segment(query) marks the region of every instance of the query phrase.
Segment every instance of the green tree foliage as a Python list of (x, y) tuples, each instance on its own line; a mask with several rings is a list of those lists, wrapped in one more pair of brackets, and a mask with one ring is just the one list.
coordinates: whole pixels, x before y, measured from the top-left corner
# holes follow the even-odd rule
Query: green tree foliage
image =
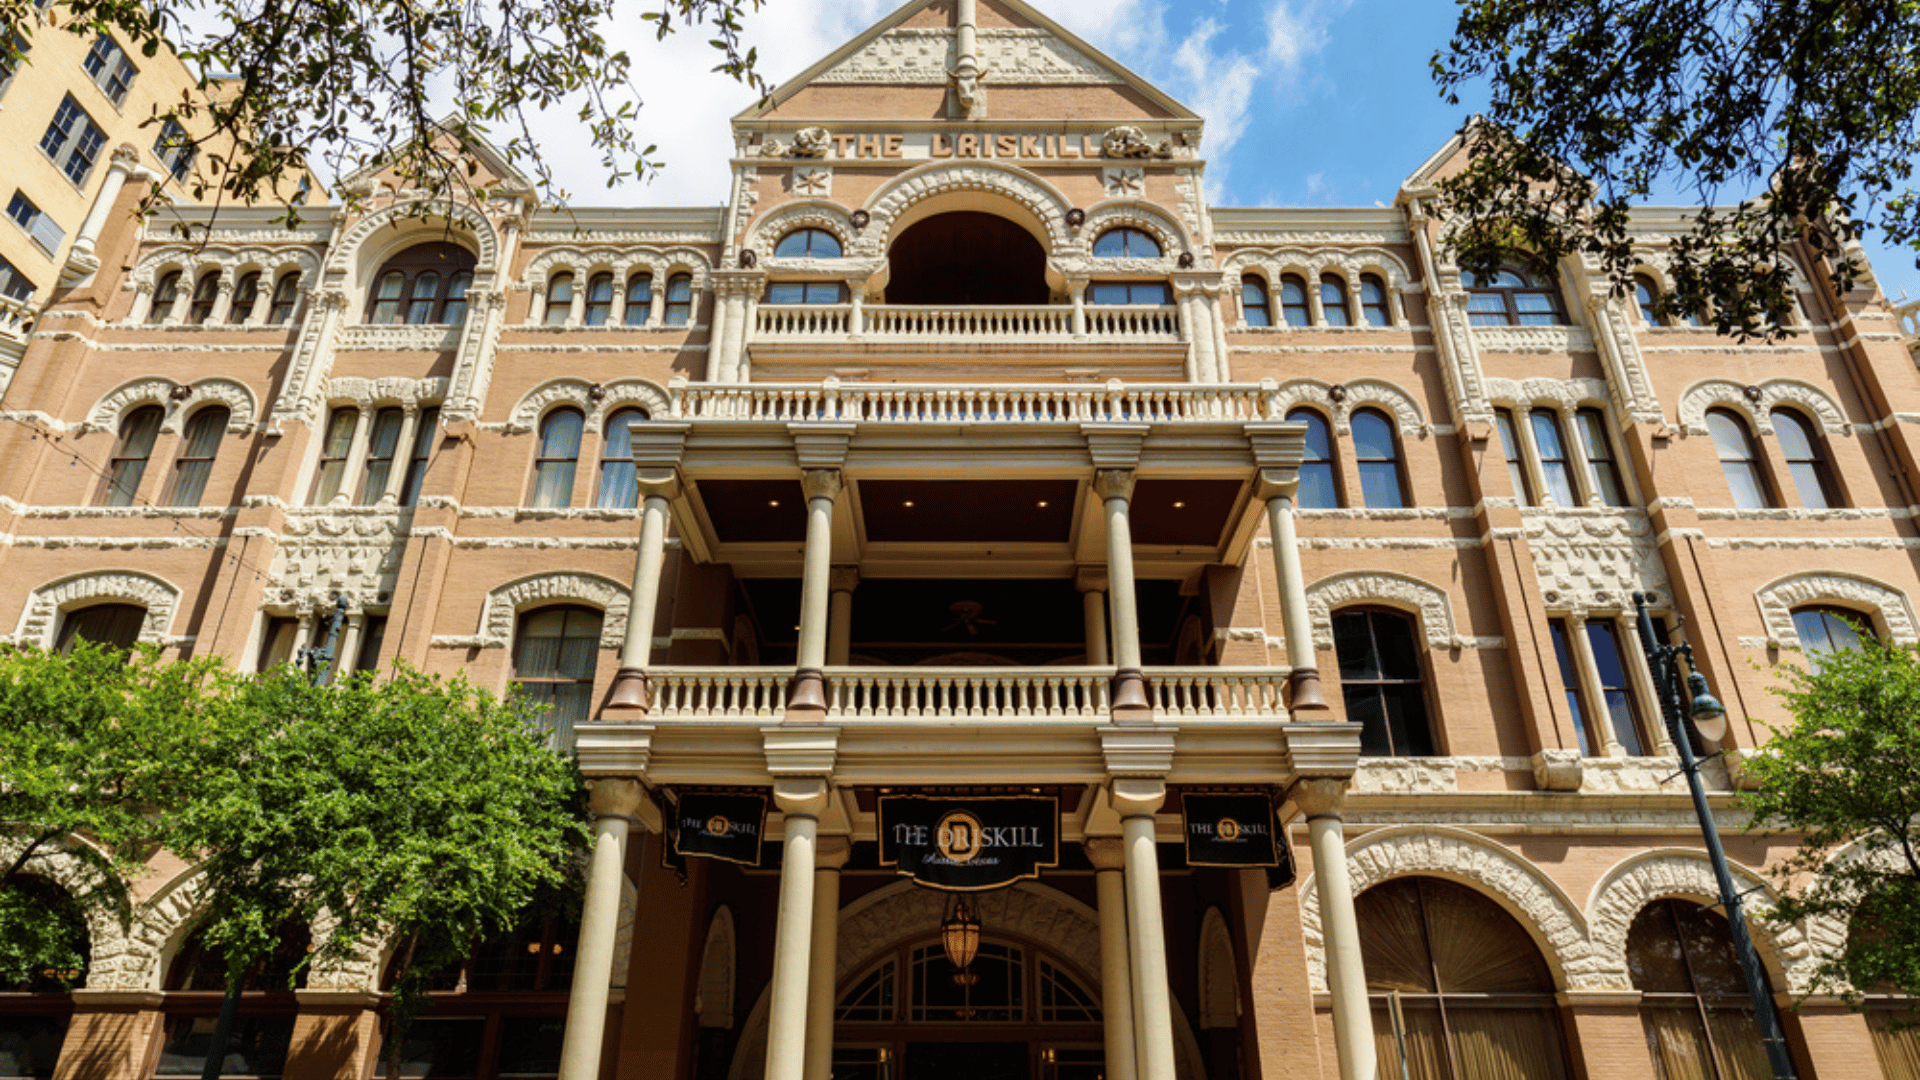
[(1551, 261), (1578, 252), (1595, 258), (1622, 291), (1643, 257), (1634, 247), (1630, 212), (1663, 182), (1690, 192), (1707, 209), (1667, 245), (1673, 268), (1669, 312), (1709, 311), (1721, 332), (1778, 337), (1793, 306), (1785, 252), (1805, 241), (1840, 290), (1850, 289), (1866, 268), (1850, 244), (1867, 224), (1882, 230), (1890, 243), (1920, 247), (1920, 207), (1910, 189), (1920, 107), (1920, 5), (1910, 0), (1871, 2), (1740, 0), (1463, 0), (1453, 40), (1432, 59), (1436, 81), (1452, 103), (1469, 84), (1485, 83), (1492, 93), (1483, 123), (1467, 125), (1473, 152), (1468, 168), (1439, 185), (1449, 213), (1448, 236), (1467, 268), (1488, 269), (1517, 247)]
[(1845, 949), (1820, 958), (1818, 974), (1832, 985), (1850, 984), (1856, 991), (1891, 986), (1908, 995), (1920, 994), (1920, 817), (1920, 654), (1914, 647), (1885, 643), (1864, 632), (1860, 648), (1823, 653), (1817, 665), (1785, 668), (1787, 684), (1775, 690), (1794, 716), (1793, 726), (1774, 730), (1766, 751), (1749, 765), (1762, 786), (1741, 799), (1754, 814), (1754, 827), (1801, 836), (1797, 853), (1776, 871), (1785, 897), (1771, 917), (1785, 921), (1824, 916), (1849, 921), (1857, 929)]

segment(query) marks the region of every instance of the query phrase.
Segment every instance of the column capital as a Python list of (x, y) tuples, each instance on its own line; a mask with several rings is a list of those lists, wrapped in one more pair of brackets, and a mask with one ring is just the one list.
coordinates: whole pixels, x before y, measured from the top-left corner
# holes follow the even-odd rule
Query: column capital
[(1114, 810), (1122, 819), (1153, 816), (1164, 804), (1167, 789), (1164, 779), (1140, 777), (1121, 777), (1111, 781), (1108, 791), (1108, 799)]
[[(1123, 469), (1130, 470), (1138, 466), (1145, 438), (1151, 429), (1146, 423), (1101, 422), (1081, 424), (1081, 431), (1087, 442), (1092, 463), (1096, 470)], [(1118, 396), (1123, 390), (1124, 385), (1118, 379), (1108, 381), (1108, 389)]]
[(641, 821), (652, 820), (657, 824), (658, 813), (640, 780), (632, 777), (599, 777), (588, 780), (590, 813), (595, 819), (615, 817)]
[(1299, 475), (1296, 469), (1262, 468), (1256, 474), (1256, 498), (1268, 502), (1278, 499), (1286, 499), (1290, 505), (1296, 499), (1299, 482)]
[(1111, 586), (1107, 566), (1088, 565), (1076, 567), (1074, 582), (1076, 590), (1083, 593), (1090, 592), (1107, 592)]
[(850, 593), (856, 590), (861, 581), (860, 570), (857, 565), (839, 565), (832, 568), (829, 575), (830, 591)]
[(819, 498), (836, 499), (843, 487), (843, 478), (840, 470), (836, 468), (817, 468), (804, 471), (801, 480), (804, 495), (809, 500)]
[(793, 439), (797, 463), (803, 471), (828, 470), (836, 471), (843, 467), (852, 435), (857, 425), (850, 423), (788, 424), (789, 435)]
[(681, 478), (677, 469), (667, 468), (639, 468), (634, 471), (639, 498), (643, 504), (648, 499), (658, 497), (669, 501), (678, 497), (681, 490)]
[(825, 778), (779, 778), (774, 781), (773, 798), (776, 805), (786, 816), (816, 819), (827, 810), (831, 795), (831, 788)]
[(815, 861), (816, 869), (840, 870), (849, 860), (853, 843), (851, 837), (843, 835), (825, 835), (818, 838), (816, 842)]
[(1093, 486), (1096, 493), (1104, 500), (1119, 499), (1130, 500), (1135, 484), (1135, 474), (1133, 468), (1125, 469), (1101, 469), (1096, 472)]
[(1121, 870), (1124, 865), (1124, 841), (1118, 837), (1090, 837), (1083, 840), (1081, 845), (1086, 856), (1096, 870)]
[(1339, 818), (1342, 809), (1347, 788), (1347, 780), (1324, 777), (1310, 777), (1296, 780), (1287, 790), (1287, 799), (1295, 804), (1307, 819), (1326, 817)]

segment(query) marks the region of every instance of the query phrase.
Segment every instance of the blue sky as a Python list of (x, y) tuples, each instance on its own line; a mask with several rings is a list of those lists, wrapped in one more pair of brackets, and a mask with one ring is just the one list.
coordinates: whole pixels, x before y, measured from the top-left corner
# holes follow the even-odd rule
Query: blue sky
[[(1207, 119), (1208, 189), (1214, 205), (1359, 206), (1390, 204), (1400, 182), (1450, 136), (1478, 102), (1447, 106), (1431, 81), (1429, 59), (1449, 39), (1457, 7), (1443, 0), (1033, 0), (1041, 10), (1192, 107)], [(668, 167), (655, 182), (607, 188), (596, 156), (560, 122), (543, 145), (575, 205), (703, 205), (725, 199), (729, 117), (752, 102), (751, 92), (708, 70), (714, 63), (699, 34), (681, 34), (660, 46), (646, 24), (631, 31), (642, 109), (643, 142), (655, 142)], [(748, 21), (748, 42), (759, 47), (763, 72), (775, 83), (791, 77), (896, 7), (893, 0), (771, 0)], [(1920, 295), (1920, 277), (1911, 255), (1868, 242), (1868, 252), (1889, 296)]]

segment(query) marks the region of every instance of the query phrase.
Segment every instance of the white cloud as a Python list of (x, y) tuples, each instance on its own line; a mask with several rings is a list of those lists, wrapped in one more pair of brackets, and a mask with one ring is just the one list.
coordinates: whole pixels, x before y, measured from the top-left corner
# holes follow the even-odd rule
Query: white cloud
[(1201, 19), (1174, 53), (1171, 67), (1177, 95), (1206, 120), (1205, 151), (1210, 163), (1207, 185), (1209, 198), (1218, 198), (1224, 187), (1233, 148), (1244, 133), (1254, 88), (1263, 73), (1260, 64), (1240, 53), (1216, 53), (1211, 45), (1224, 27), (1210, 18)]
[(1329, 43), (1328, 25), (1333, 17), (1346, 9), (1352, 0), (1311, 0), (1298, 4), (1291, 0), (1277, 0), (1266, 16), (1267, 43), (1266, 52), (1275, 76), (1283, 80), (1295, 79), (1307, 60), (1322, 51)]

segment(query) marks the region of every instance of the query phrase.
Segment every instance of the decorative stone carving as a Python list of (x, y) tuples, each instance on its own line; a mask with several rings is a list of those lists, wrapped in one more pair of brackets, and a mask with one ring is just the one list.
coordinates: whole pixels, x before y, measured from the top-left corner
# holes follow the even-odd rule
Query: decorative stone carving
[(1757, 400), (1748, 397), (1743, 384), (1725, 379), (1710, 379), (1693, 384), (1681, 396), (1678, 415), (1681, 426), (1688, 435), (1709, 435), (1704, 415), (1711, 408), (1728, 408), (1744, 415), (1756, 431), (1763, 435), (1773, 434), (1770, 413), (1779, 405), (1798, 406), (1798, 410), (1816, 421), (1828, 435), (1851, 435), (1853, 429), (1836, 403), (1821, 389), (1798, 380), (1773, 379), (1759, 384), (1760, 395)]
[[(955, 36), (951, 27), (899, 28), (885, 32), (811, 81), (823, 85), (867, 84), (942, 85), (957, 64)], [(994, 71), (996, 83), (1015, 85), (1102, 85), (1122, 82), (1121, 77), (1042, 28), (982, 28), (975, 32), (980, 66)]]
[(165, 433), (179, 433), (185, 418), (207, 403), (216, 402), (229, 408), (229, 418), (225, 431), (241, 435), (253, 429), (257, 406), (251, 390), (236, 380), (212, 376), (185, 386), (164, 378), (142, 378), (123, 384), (100, 399), (89, 413), (80, 431), (116, 432), (128, 411), (141, 405), (156, 404), (166, 409), (160, 430)]
[(401, 512), (389, 507), (305, 507), (288, 509), (284, 532), (269, 564), (268, 607), (297, 612), (327, 610), (336, 595), (347, 597), (350, 611), (382, 607), (394, 591), (406, 540), (400, 528)]
[[(799, 228), (818, 228), (831, 234), (842, 243), (843, 252), (849, 248), (858, 232), (845, 209), (833, 203), (821, 201), (786, 205), (762, 218), (745, 235), (743, 247), (771, 252), (775, 249), (780, 238)], [(830, 168), (823, 166), (818, 171), (831, 172)]]
[(361, 324), (341, 327), (337, 350), (374, 351), (421, 351), (438, 352), (454, 350), (459, 342), (463, 327), (450, 325), (387, 325), (381, 326)]
[[(106, 859), (105, 853), (96, 852), (99, 861), (83, 858), (74, 852), (89, 844), (73, 836), (62, 836), (40, 846), (24, 869), (59, 886), (72, 896), (85, 893), (100, 885), (98, 866)], [(105, 904), (88, 906), (86, 914), (89, 950), (86, 989), (105, 989), (121, 968), (130, 948), (125, 929)], [(11, 866), (20, 856), (23, 845), (12, 838), (0, 837), (0, 865)]]
[(1802, 646), (1790, 616), (1793, 608), (1813, 604), (1833, 604), (1875, 615), (1872, 621), (1895, 643), (1909, 646), (1920, 639), (1913, 610), (1905, 594), (1888, 585), (1851, 574), (1825, 572), (1795, 574), (1778, 579), (1756, 591), (1755, 598), (1768, 633), (1767, 647), (1795, 649)]
[(544, 603), (577, 603), (601, 609), (603, 613), (601, 647), (618, 649), (623, 644), (629, 607), (628, 587), (600, 575), (571, 572), (554, 572), (529, 576), (491, 590), (483, 606), (477, 645), (483, 648), (505, 648), (510, 645), (517, 616), (525, 608)]
[(815, 166), (811, 167), (796, 167), (791, 171), (789, 193), (798, 197), (822, 197), (830, 195), (832, 191), (833, 169), (828, 166)]
[(832, 147), (832, 138), (830, 132), (824, 127), (812, 126), (798, 130), (795, 134), (791, 150), (793, 156), (803, 158), (821, 158), (826, 156)]
[(413, 199), (399, 202), (366, 215), (341, 234), (330, 250), (324, 269), (331, 275), (348, 272), (367, 241), (383, 228), (414, 220), (431, 220), (452, 225), (471, 234), (478, 249), (475, 273), (495, 271), (499, 253), (499, 238), (493, 226), (479, 209), (464, 203)]
[(1573, 352), (1593, 352), (1595, 347), (1591, 334), (1585, 327), (1570, 325), (1544, 326), (1472, 326), (1469, 322), (1470, 331), (1480, 352), (1512, 354), (1546, 354), (1557, 355)]
[(882, 244), (892, 224), (907, 208), (926, 199), (957, 192), (986, 192), (1013, 201), (1035, 216), (1048, 234), (1048, 249), (1058, 252), (1067, 249), (1072, 241), (1064, 218), (1071, 204), (1055, 190), (1022, 172), (990, 162), (968, 160), (964, 162), (940, 162), (916, 168), (892, 178), (872, 195), (866, 206), (877, 227), (862, 231), (857, 246), (862, 254), (884, 255)]
[[(1318, 304), (1318, 290), (1312, 285), (1329, 272), (1354, 285), (1367, 275), (1378, 277), (1386, 289), (1395, 326), (1404, 326), (1407, 322), (1402, 294), (1417, 289), (1404, 264), (1394, 254), (1374, 245), (1357, 248), (1288, 246), (1280, 247), (1242, 248), (1224, 259), (1223, 270), (1232, 285), (1251, 272), (1265, 279), (1270, 295), (1276, 291), (1284, 274), (1296, 274), (1307, 288), (1310, 307)], [(1270, 329), (1278, 333), (1293, 329), (1284, 325), (1267, 328), (1250, 328), (1236, 318), (1235, 330)], [(1318, 325), (1315, 330), (1339, 329)], [(1223, 242), (1216, 235), (1215, 244)]]
[[(1154, 238), (1168, 254), (1191, 248), (1194, 234), (1153, 204), (1135, 200), (1120, 202), (1104, 202), (1083, 215), (1082, 234), (1089, 238), (1095, 238), (1114, 228), (1124, 226), (1139, 229)], [(1116, 260), (1102, 259), (1087, 264), (1086, 270), (1105, 270), (1114, 265)], [(1168, 268), (1152, 264), (1161, 260), (1146, 260), (1149, 272), (1165, 273)], [(1138, 169), (1107, 167), (1102, 172), (1142, 172)]]
[(164, 580), (141, 572), (123, 570), (92, 572), (61, 579), (35, 589), (29, 594), (15, 638), (18, 643), (52, 648), (60, 614), (96, 603), (114, 602), (140, 605), (147, 611), (138, 640), (144, 643), (165, 644), (179, 598), (179, 590)]
[(1485, 380), (1486, 395), (1490, 401), (1523, 410), (1539, 405), (1551, 405), (1568, 414), (1582, 407), (1607, 405), (1609, 397), (1605, 380), (1584, 378), (1568, 379), (1531, 378), (1519, 380), (1491, 377)]
[(1138, 167), (1103, 167), (1101, 173), (1104, 190), (1109, 197), (1130, 198), (1139, 198), (1145, 194), (1145, 169)]
[(567, 244), (543, 250), (530, 261), (522, 277), (525, 286), (543, 294), (552, 275), (563, 272), (573, 274), (577, 283), (584, 284), (591, 273), (603, 270), (611, 272), (616, 281), (623, 283), (635, 272), (645, 271), (652, 274), (655, 289), (663, 288), (667, 278), (676, 273), (688, 273), (696, 290), (705, 289), (713, 266), (705, 254), (691, 247), (662, 247), (643, 245), (628, 247), (595, 246), (589, 247)]
[(319, 268), (319, 258), (310, 250), (301, 247), (261, 246), (259, 239), (249, 234), (246, 243), (239, 246), (221, 245), (167, 245), (144, 254), (124, 282), (127, 287), (149, 291), (165, 273), (180, 269), (184, 279), (197, 280), (204, 273), (214, 271), (220, 274), (220, 285), (235, 285), (242, 274), (256, 270), (261, 271), (263, 291), (269, 291), (283, 274), (297, 271), (305, 281), (312, 281)]
[(1620, 509), (1557, 508), (1553, 509), (1521, 508), (1525, 530), (1541, 590), (1559, 595), (1553, 610), (1621, 610), (1633, 591), (1668, 590), (1669, 584), (1649, 520), (1643, 512)]
[(1414, 399), (1398, 387), (1383, 380), (1364, 378), (1340, 385), (1343, 393), (1335, 394), (1327, 383), (1312, 379), (1297, 379), (1268, 386), (1270, 379), (1261, 384), (1267, 388), (1267, 415), (1282, 417), (1298, 405), (1310, 405), (1329, 415), (1336, 434), (1350, 434), (1352, 412), (1357, 408), (1372, 407), (1382, 409), (1393, 416), (1402, 438), (1419, 438), (1434, 430), (1425, 421)]
[(654, 384), (641, 379), (627, 379), (601, 385), (602, 394), (597, 398), (591, 396), (595, 385), (579, 378), (560, 378), (543, 383), (529, 391), (514, 407), (505, 430), (514, 433), (528, 433), (533, 431), (540, 417), (556, 405), (569, 404), (581, 409), (586, 418), (585, 431), (598, 433), (606, 417), (619, 408), (637, 406), (646, 409), (650, 418), (660, 420), (673, 415), (673, 405), (666, 392)]
[(1348, 572), (1321, 579), (1306, 588), (1309, 616), (1316, 648), (1332, 649), (1331, 611), (1343, 607), (1358, 604), (1385, 604), (1417, 614), (1429, 648), (1441, 649), (1464, 647), (1465, 639), (1455, 633), (1449, 598), (1443, 589), (1412, 577), (1386, 572)]
[(408, 409), (416, 409), (423, 405), (437, 404), (445, 400), (449, 387), (449, 379), (445, 377), (414, 379), (395, 377), (368, 379), (356, 377), (340, 377), (329, 380), (325, 394), (330, 402), (351, 402), (369, 405), (396, 404)]
[(1118, 125), (1108, 130), (1103, 136), (1101, 142), (1103, 157), (1125, 159), (1160, 157), (1169, 159), (1172, 155), (1171, 140), (1165, 140), (1156, 147), (1140, 127), (1131, 125)]
[[(1626, 955), (1627, 933), (1634, 919), (1647, 903), (1672, 896), (1707, 904), (1718, 904), (1718, 888), (1704, 853), (1690, 849), (1654, 849), (1634, 855), (1610, 871), (1595, 888), (1588, 905), (1591, 948), (1601, 985), (1595, 988), (1632, 989)], [(1780, 925), (1765, 918), (1775, 893), (1762, 877), (1735, 862), (1731, 867), (1737, 889), (1753, 892), (1747, 904), (1754, 940), (1775, 981), (1794, 994), (1813, 990), (1815, 957), (1802, 927), (1796, 924)]]

